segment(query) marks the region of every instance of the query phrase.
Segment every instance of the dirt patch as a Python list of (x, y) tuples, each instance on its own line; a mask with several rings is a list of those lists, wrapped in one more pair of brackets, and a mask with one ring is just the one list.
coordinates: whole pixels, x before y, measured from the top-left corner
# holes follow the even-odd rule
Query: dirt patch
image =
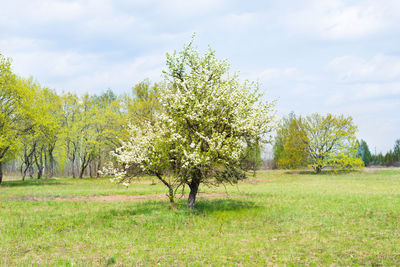
[[(52, 196), (42, 197), (32, 196), (12, 197), (8, 199), (10, 200), (36, 201), (76, 201), (111, 202), (131, 202), (135, 201), (158, 200), (167, 200), (167, 194), (153, 194), (151, 195), (112, 195), (102, 196), (100, 195), (84, 197), (64, 197)], [(244, 195), (229, 195), (225, 193), (199, 193), (196, 198), (228, 198), (226, 199), (249, 197)], [(186, 199), (187, 195), (178, 195), (177, 198), (182, 197)]]

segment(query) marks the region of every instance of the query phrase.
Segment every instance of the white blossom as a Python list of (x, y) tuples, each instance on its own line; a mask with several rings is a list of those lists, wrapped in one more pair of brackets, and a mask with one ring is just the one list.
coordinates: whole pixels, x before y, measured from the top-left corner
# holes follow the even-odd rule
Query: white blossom
[[(130, 139), (112, 154), (120, 166), (127, 166), (135, 164), (145, 172), (152, 174), (162, 174), (171, 173), (177, 177), (184, 179), (195, 170), (200, 170), (206, 174), (213, 170), (218, 170), (237, 166), (248, 140), (255, 140), (268, 143), (273, 125), (273, 103), (264, 103), (260, 101), (261, 96), (258, 92), (258, 84), (248, 81), (240, 82), (237, 73), (229, 73), (229, 66), (226, 61), (216, 59), (213, 51), (209, 50), (203, 57), (189, 45), (182, 52), (167, 55), (167, 64), (168, 70), (164, 71), (165, 85), (161, 91), (159, 99), (162, 109), (155, 124), (129, 125)], [(109, 173), (113, 175), (115, 180), (124, 180), (124, 171), (118, 171), (114, 168)]]

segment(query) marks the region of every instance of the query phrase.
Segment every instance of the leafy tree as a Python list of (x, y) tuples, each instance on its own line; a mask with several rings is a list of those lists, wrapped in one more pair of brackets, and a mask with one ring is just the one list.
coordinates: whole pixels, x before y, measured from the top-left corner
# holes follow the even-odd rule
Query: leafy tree
[(283, 136), (280, 131), (281, 129), (279, 125), (278, 128), (277, 134), (275, 137), (273, 148), (273, 155), (274, 163), (274, 167), (279, 168), (278, 161), (279, 163), (280, 159), (284, 157), (284, 141)]
[(242, 169), (245, 170), (251, 170), (253, 171), (253, 175), (255, 178), (256, 174), (256, 171), (262, 166), (263, 162), (262, 158), (261, 157), (261, 144), (259, 144), (256, 140), (255, 142), (247, 141), (246, 144), (247, 142), (246, 148), (242, 156), (241, 163)]
[(18, 77), (12, 73), (10, 60), (2, 55), (0, 53), (0, 182), (1, 184), (3, 175), (2, 168), (2, 164), (14, 154), (17, 152), (20, 146), (20, 140), (21, 136), (27, 133), (32, 127), (30, 116), (31, 112), (29, 112), (30, 92), (26, 85), (26, 81)]
[(329, 114), (322, 116), (316, 113), (304, 118), (300, 117), (298, 125), (300, 130), (306, 133), (304, 136), (303, 141), (307, 148), (310, 162), (310, 166), (314, 169), (315, 173), (320, 173), (323, 168), (328, 167), (351, 168), (364, 166), (362, 160), (356, 157), (358, 145), (355, 135), (357, 128), (353, 123), (352, 117), (336, 116)]
[(396, 161), (400, 161), (400, 139), (397, 139), (395, 142), (395, 143), (393, 151), (395, 158)]
[(62, 124), (63, 133), (62, 137), (65, 148), (65, 153), (70, 162), (71, 172), (74, 179), (77, 175), (77, 168), (78, 170), (77, 162), (81, 139), (80, 138), (80, 130), (81, 130), (79, 126), (80, 122), (80, 105), (78, 97), (76, 95), (68, 93), (62, 97), (62, 109), (63, 113)]
[(393, 166), (396, 161), (396, 157), (393, 151), (391, 150), (389, 150), (385, 155), (383, 159), (383, 164), (386, 166)]
[(50, 177), (54, 171), (55, 159), (53, 153), (61, 129), (59, 124), (61, 103), (59, 97), (51, 90), (47, 88), (41, 88), (39, 84), (35, 83), (31, 83), (30, 88), (34, 95), (30, 105), (33, 112), (32, 118), (34, 125), (28, 138), (33, 142), (32, 147), (34, 163), (35, 163), (37, 171), (37, 178), (40, 179), (46, 172)]
[[(121, 118), (123, 122), (120, 124), (119, 139), (125, 142), (130, 140), (129, 125), (135, 125), (140, 127), (149, 124), (153, 125), (157, 120), (157, 115), (160, 111), (159, 93), (160, 89), (160, 85), (156, 83), (152, 84), (147, 78), (132, 87), (131, 94), (126, 94), (122, 96), (121, 103), (122, 110), (124, 111)], [(127, 173), (128, 176), (136, 176), (144, 174), (139, 165), (137, 164), (131, 164)], [(117, 145), (121, 147), (121, 144)]]
[(98, 148), (100, 147), (99, 132), (95, 128), (96, 112), (92, 97), (91, 99), (87, 93), (82, 98), (82, 100), (79, 106), (79, 119), (77, 125), (79, 140), (79, 151), (78, 156), (80, 164), (79, 169), (79, 178), (83, 178), (84, 173), (86, 169), (89, 165), (97, 156)]
[(153, 122), (156, 118), (157, 113), (160, 109), (159, 97), (160, 85), (156, 83), (152, 85), (149, 80), (145, 80), (135, 85), (132, 89), (132, 97), (125, 95), (124, 99), (127, 111), (128, 119), (130, 123), (139, 123), (145, 121)]
[(62, 120), (63, 116), (62, 109), (62, 98), (54, 91), (45, 87), (43, 90), (45, 107), (44, 114), (47, 115), (43, 119), (46, 123), (47, 134), (46, 143), (46, 153), (45, 153), (47, 160), (45, 161), (46, 163), (47, 176), (50, 177), (54, 176), (57, 167), (60, 159), (57, 158), (56, 153), (57, 153), (56, 149), (59, 147), (62, 140), (61, 138), (62, 128)]
[(373, 165), (386, 166), (392, 166), (397, 165), (400, 159), (400, 139), (397, 139), (395, 143), (393, 150), (390, 150), (385, 154), (380, 153), (376, 155), (371, 155), (371, 162)]
[(357, 153), (357, 157), (360, 157), (363, 161), (365, 166), (369, 166), (372, 159), (371, 153), (367, 144), (366, 141), (365, 141), (361, 139), (359, 143), (359, 145)]
[(108, 90), (99, 96), (93, 96), (93, 109), (94, 115), (92, 125), (95, 135), (93, 135), (97, 144), (93, 159), (91, 161), (91, 165), (89, 169), (89, 174), (91, 177), (95, 174), (97, 177), (99, 174), (99, 170), (101, 170), (105, 161), (109, 159), (109, 153), (117, 147), (121, 146), (120, 139), (123, 139), (124, 135), (123, 124), (123, 114), (121, 111), (121, 100), (110, 90)]
[(384, 161), (385, 155), (384, 157), (382, 153), (380, 153), (376, 155), (372, 155), (371, 157), (371, 161), (373, 165), (383, 166), (384, 164), (385, 159)]
[(272, 104), (261, 103), (257, 84), (249, 82), (240, 82), (237, 74), (229, 74), (229, 66), (225, 60), (218, 60), (211, 49), (201, 56), (191, 43), (180, 52), (167, 55), (167, 69), (164, 73), (165, 85), (160, 88), (160, 101), (161, 109), (154, 123), (144, 122), (140, 126), (132, 125), (130, 129), (130, 140), (115, 152), (116, 159), (123, 168), (122, 172), (110, 167), (109, 172), (115, 172), (117, 180), (122, 181), (127, 168), (133, 164), (139, 165), (142, 170), (149, 174), (154, 175), (164, 184), (168, 187), (171, 205), (173, 205), (175, 190), (181, 186), (188, 186), (190, 190), (188, 201), (188, 207), (194, 209), (196, 197), (200, 183), (215, 184), (226, 182), (235, 182), (246, 177), (240, 165), (241, 156), (246, 148), (247, 141), (266, 141), (271, 129), (272, 115), (271, 117)]
[(283, 119), (277, 131), (276, 141), (274, 147), (274, 159), (276, 163), (277, 167), (287, 169), (294, 169), (302, 166), (306, 166), (308, 157), (306, 143), (308, 137), (307, 136), (304, 130), (300, 128), (298, 124), (299, 123), (294, 113), (290, 113), (288, 117)]
[(103, 160), (107, 157), (107, 154), (117, 146), (121, 146), (118, 138), (121, 138), (120, 132), (121, 128), (119, 124), (121, 121), (119, 118), (119, 101), (116, 96), (112, 91), (109, 90), (102, 95), (91, 97), (87, 94), (82, 97), (80, 104), (80, 114), (78, 126), (80, 136), (79, 151), (80, 170), (79, 177), (82, 178), (88, 168), (91, 177), (95, 174), (97, 174), (102, 165)]

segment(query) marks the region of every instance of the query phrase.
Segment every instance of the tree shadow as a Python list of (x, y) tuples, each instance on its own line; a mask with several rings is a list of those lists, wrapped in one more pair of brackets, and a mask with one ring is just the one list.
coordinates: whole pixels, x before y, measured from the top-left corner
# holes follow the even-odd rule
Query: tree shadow
[(143, 201), (139, 203), (137, 202), (132, 206), (125, 207), (121, 209), (116, 208), (108, 209), (99, 212), (98, 216), (104, 219), (109, 219), (127, 216), (150, 215), (158, 213), (162, 213), (164, 214), (169, 213), (173, 216), (176, 215), (191, 216), (196, 215), (203, 216), (206, 214), (211, 214), (215, 212), (228, 211), (235, 211), (261, 208), (252, 201), (247, 200), (247, 201), (235, 199), (201, 199), (196, 202), (195, 210), (191, 210), (187, 207), (186, 200), (178, 200), (175, 204), (175, 208), (171, 209), (168, 200), (155, 200)]
[(28, 179), (30, 180), (21, 181), (23, 180), (17, 181), (4, 181), (0, 184), (0, 188), (3, 187), (20, 187), (33, 186), (52, 185), (64, 185), (67, 183), (52, 179), (39, 179), (41, 180), (35, 179)]
[(193, 211), (188, 209), (185, 202), (181, 204), (179, 208), (182, 210), (187, 211), (191, 213), (200, 215), (205, 214), (210, 214), (215, 212), (228, 211), (233, 211), (244, 210), (255, 209), (260, 208), (254, 202), (249, 200), (229, 199), (201, 199), (196, 201), (196, 205)]

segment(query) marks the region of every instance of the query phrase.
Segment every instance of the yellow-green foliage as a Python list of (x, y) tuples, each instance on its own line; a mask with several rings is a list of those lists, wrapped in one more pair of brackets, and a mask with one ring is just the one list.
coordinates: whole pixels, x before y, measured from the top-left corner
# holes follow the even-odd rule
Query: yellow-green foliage
[(127, 115), (129, 119), (130, 123), (140, 123), (144, 121), (152, 122), (156, 119), (155, 117), (157, 112), (160, 109), (159, 96), (160, 85), (156, 84), (152, 85), (149, 80), (145, 80), (133, 86), (132, 91), (133, 97), (125, 95), (123, 99), (127, 110)]
[(20, 146), (20, 137), (31, 129), (31, 114), (28, 109), (32, 94), (27, 85), (27, 81), (19, 78), (12, 72), (10, 60), (0, 54), (0, 162), (4, 161), (9, 156), (18, 150)]
[(363, 166), (362, 160), (356, 157), (358, 147), (358, 143), (355, 134), (358, 128), (353, 123), (352, 116), (346, 117), (342, 115), (338, 116), (330, 114), (323, 116), (317, 113), (311, 115), (304, 118), (300, 117), (298, 123), (300, 130), (305, 132), (307, 137), (302, 140), (307, 147), (307, 151), (309, 156), (310, 167), (312, 167), (316, 173), (319, 173), (322, 169), (327, 167), (340, 168), (358, 168)]
[(292, 112), (289, 117), (283, 120), (277, 134), (276, 142), (274, 148), (274, 158), (279, 168), (292, 169), (307, 165), (313, 168), (317, 174), (324, 168), (328, 167), (345, 169), (358, 168), (362, 167), (363, 163), (361, 159), (357, 158), (358, 143), (355, 136), (357, 128), (353, 123), (352, 117), (336, 116), (329, 114), (325, 116), (315, 113), (309, 116), (297, 118)]
[(277, 141), (274, 147), (274, 156), (276, 163), (279, 168), (288, 169), (293, 169), (301, 167), (306, 166), (307, 162), (307, 147), (303, 140), (307, 140), (307, 136), (305, 132), (299, 128), (297, 119), (293, 113), (291, 113), (288, 118), (283, 119), (280, 126), (278, 130)]
[(284, 152), (283, 157), (278, 160), (278, 166), (285, 168), (294, 169), (304, 165), (307, 160), (307, 149), (306, 144), (303, 140), (309, 140), (306, 134), (303, 130), (298, 127), (296, 119), (292, 119), (294, 120), (290, 120), (288, 129), (284, 136)]

